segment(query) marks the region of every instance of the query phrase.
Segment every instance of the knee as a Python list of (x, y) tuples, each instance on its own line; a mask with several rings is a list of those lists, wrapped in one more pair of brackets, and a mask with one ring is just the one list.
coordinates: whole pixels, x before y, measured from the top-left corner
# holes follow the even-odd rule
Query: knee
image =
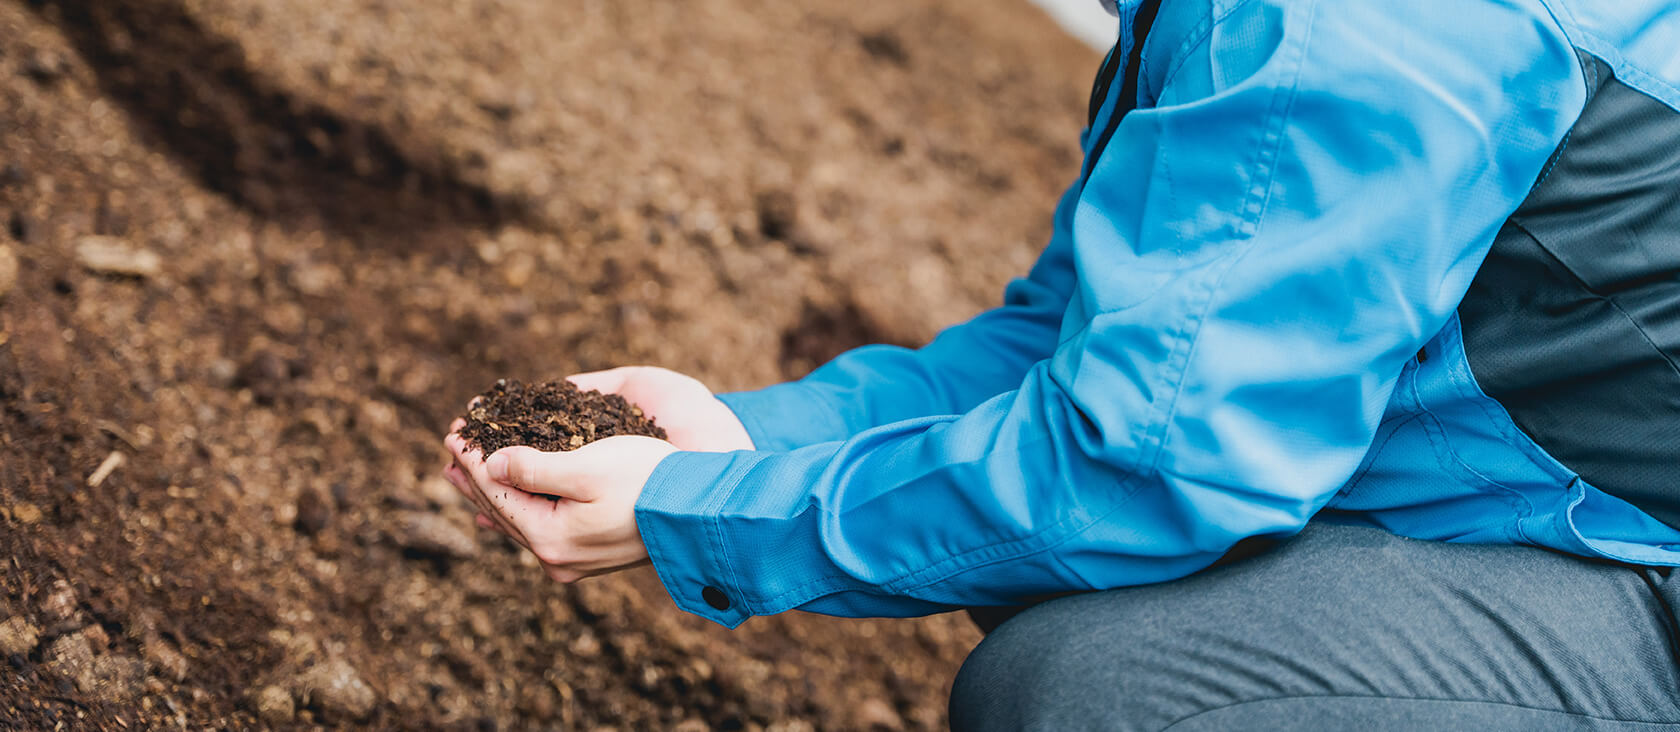
[(1114, 675), (1126, 666), (1114, 662), (1118, 656), (1102, 657), (1116, 650), (1106, 645), (1113, 639), (1105, 636), (1099, 644), (1080, 630), (1089, 628), (1076, 609), (1066, 607), (1068, 599), (1040, 605), (1002, 624), (979, 644), (963, 664), (954, 680), (949, 709), (952, 729), (961, 732), (972, 730), (1061, 730), (1111, 726), (1116, 720), (1115, 702), (1128, 684)]
[(1012, 672), (1018, 651), (1014, 644), (1001, 639), (1001, 627), (985, 637), (965, 660), (954, 679), (949, 704), (949, 718), (953, 732), (966, 732), (1011, 728), (1009, 721), (1015, 715), (1005, 718), (1002, 714), (1011, 708), (1013, 701), (1000, 698), (1019, 691)]

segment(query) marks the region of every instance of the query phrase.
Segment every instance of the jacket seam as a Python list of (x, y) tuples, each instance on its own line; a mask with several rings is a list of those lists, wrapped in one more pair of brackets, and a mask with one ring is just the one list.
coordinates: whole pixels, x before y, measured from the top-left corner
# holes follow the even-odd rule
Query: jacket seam
[(1539, 178), (1531, 188), (1531, 195), (1543, 187), (1567, 150), (1572, 138), (1573, 127), (1563, 137), (1559, 145), (1546, 165)]
[[(1076, 514), (1068, 516), (1029, 535), (978, 546), (925, 567), (902, 574), (881, 584), (882, 591), (891, 592), (908, 592), (935, 584), (957, 574), (991, 565), (1003, 561), (1033, 556), (1053, 548), (1100, 522), (1131, 501), (1142, 487), (1141, 482), (1135, 475), (1125, 475), (1113, 481), (1111, 485), (1120, 489), (1120, 495), (1114, 498), (1114, 504), (1095, 516)], [(1027, 548), (1018, 554), (1010, 551), (1021, 548)], [(964, 564), (970, 560), (976, 560), (971, 564)]]
[(1149, 456), (1148, 472), (1158, 472), (1171, 431), (1172, 421), (1186, 385), (1188, 368), (1205, 325), (1207, 315), (1225, 279), (1240, 261), (1255, 248), (1253, 239), (1248, 239), (1240, 251), (1232, 252), (1216, 276), (1210, 278), (1203, 292), (1197, 294), (1203, 299), (1200, 305), (1181, 326), (1174, 339), (1178, 342), (1169, 356), (1169, 363), (1174, 372), (1170, 380), (1172, 387), (1171, 394), (1152, 416), (1153, 454)]
[[(1127, 480), (1128, 476), (1116, 480), (1116, 485), (1130, 488), (1114, 499), (1116, 504), (1070, 531), (1064, 531), (1069, 524), (1080, 521), (1080, 515), (1071, 515), (1028, 535), (982, 545), (948, 557), (932, 565), (907, 572), (874, 584), (884, 593), (904, 593), (936, 583), (961, 572), (989, 565), (1005, 559), (1032, 556), (1055, 546), (1107, 517), (1131, 500), (1139, 488), (1135, 479)], [(806, 582), (755, 603), (755, 607), (777, 605), (794, 596), (805, 596), (793, 604), (802, 604), (833, 589), (843, 589), (859, 580), (854, 578), (830, 576)], [(1030, 545), (1034, 542), (1042, 542), (1046, 545), (1024, 553), (1004, 556), (1004, 552), (1019, 546)], [(977, 556), (983, 557), (979, 563), (947, 571), (950, 565), (958, 564)], [(923, 575), (943, 573), (933, 579), (923, 579)]]
[[(936, 584), (960, 573), (989, 566), (1007, 560), (1034, 556), (1054, 548), (1110, 516), (1128, 503), (1138, 491), (1137, 481), (1123, 478), (1116, 482), (1124, 491), (1111, 507), (1081, 523), (1078, 515), (1069, 516), (1026, 536), (982, 545), (948, 557), (932, 565), (908, 572), (875, 584), (881, 592), (889, 594), (906, 594)], [(841, 590), (858, 581), (854, 578), (838, 577), (825, 577), (796, 586), (763, 600), (762, 605), (771, 606), (779, 605), (791, 597), (802, 597), (793, 604), (802, 604), (834, 590)], [(1023, 546), (1030, 546), (1036, 542), (1044, 544), (1021, 553), (1008, 554), (1009, 550)], [(980, 560), (974, 563), (950, 568), (979, 556)], [(1069, 530), (1069, 523), (1077, 525)], [(1132, 484), (1129, 490), (1124, 490), (1128, 484)]]
[[(883, 591), (908, 593), (927, 588), (966, 572), (978, 570), (1004, 562), (1040, 555), (1053, 550), (1107, 519), (1123, 508), (1136, 496), (1142, 485), (1134, 485), (1130, 490), (1126, 490), (1111, 507), (1068, 530), (1059, 531), (1075, 518), (1070, 517), (1030, 537), (980, 548), (946, 560), (908, 575), (882, 586)], [(960, 558), (968, 558), (983, 550), (994, 550), (993, 555), (969, 565), (949, 569), (944, 566)], [(1043, 538), (1044, 545), (1021, 553), (1011, 554), (1002, 553), (1016, 543), (1023, 543)], [(1140, 483), (1135, 480), (1120, 479), (1117, 484)], [(918, 577), (935, 570), (941, 570), (932, 577)], [(1053, 531), (1060, 532), (1052, 537), (1044, 537)]]
[(1418, 414), (1408, 414), (1394, 420), (1389, 426), (1388, 432), (1379, 443), (1374, 443), (1366, 450), (1366, 461), (1333, 497), (1332, 501), (1349, 496), (1355, 491), (1374, 467), (1380, 455), (1402, 430), (1406, 426), (1421, 419)]
[(1296, 12), (1305, 13), (1304, 28), (1295, 49), (1294, 68), (1286, 94), (1280, 94), (1282, 107), (1278, 110), (1279, 99), (1274, 98), (1271, 127), (1266, 134), (1267, 149), (1262, 150), (1263, 158), (1257, 158), (1254, 163), (1256, 171), (1263, 171), (1264, 185), (1259, 182), (1260, 175), (1256, 175), (1249, 204), (1254, 207), (1248, 234), (1253, 235), (1258, 233), (1264, 214), (1270, 203), (1270, 196), (1276, 180), (1276, 165), (1283, 143), (1285, 122), (1290, 118), (1299, 92), (1301, 75), (1310, 42), (1316, 17), (1316, 0), (1312, 0), (1305, 8), (1295, 8)]
[(705, 511), (709, 518), (709, 532), (718, 556), (725, 582), (740, 599), (743, 610), (751, 614), (757, 603), (747, 596), (731, 556), (730, 545), (725, 542), (720, 509), (740, 486), (745, 474), (734, 476), (725, 489), (714, 491), (712, 500), (708, 502)]
[[(1453, 385), (1460, 398), (1468, 401), (1477, 407), (1487, 424), (1517, 449), (1527, 463), (1549, 477), (1555, 476), (1556, 470), (1544, 461), (1538, 460), (1532, 451), (1521, 449), (1521, 445), (1528, 444), (1544, 452), (1533, 439), (1519, 428), (1505, 407), (1482, 389), (1468, 360), (1468, 346), (1464, 343), (1460, 324), (1455, 313), (1448, 326), (1461, 329), (1450, 336), (1458, 343), (1457, 352), (1463, 355), (1462, 367), (1464, 375), (1463, 379), (1452, 379)], [(1527, 233), (1520, 225), (1512, 223)]]
[(1461, 474), (1471, 479), (1468, 483), (1481, 487), (1483, 494), (1506, 503), (1516, 515), (1516, 520), (1500, 525), (1502, 532), (1515, 543), (1532, 543), (1522, 528), (1522, 522), (1533, 514), (1533, 503), (1515, 489), (1493, 480), (1465, 461), (1453, 447), (1442, 419), (1426, 405), (1415, 380), (1411, 386), (1411, 399), (1426, 419), (1420, 419), (1419, 424), (1425, 437), (1436, 453), (1436, 459), (1449, 474)]
[[(1680, 87), (1628, 63), (1626, 57), (1617, 50), (1615, 46), (1582, 26), (1567, 6), (1557, 4), (1549, 0), (1540, 0), (1540, 4), (1547, 12), (1554, 26), (1571, 47), (1599, 59), (1611, 68), (1612, 76), (1626, 83), (1630, 87), (1654, 99), (1680, 113)], [(1652, 88), (1635, 83), (1636, 79)], [(1659, 89), (1663, 94), (1653, 92), (1651, 88)], [(1568, 16), (1567, 23), (1559, 14)]]
[(1641, 340), (1647, 344), (1657, 355), (1665, 361), (1676, 375), (1680, 377), (1680, 364), (1652, 340), (1645, 328), (1612, 297), (1598, 292), (1572, 267), (1555, 253), (1546, 243), (1514, 215), (1509, 221), (1511, 225), (1517, 228), (1534, 241), (1546, 255), (1556, 261), (1578, 281), (1586, 291), (1616, 310), (1640, 336)]
[[(1182, 358), (1176, 345), (1173, 354), (1172, 394), (1154, 420), (1157, 425), (1154, 452), (1149, 461), (1149, 470), (1156, 471), (1166, 451), (1172, 419), (1184, 390), (1189, 364), (1217, 295), (1232, 270), (1256, 249), (1256, 238), (1275, 178), (1275, 160), (1281, 148), (1281, 129), (1292, 111), (1307, 40), (1303, 38), (1298, 47), (1290, 83), (1274, 90), (1267, 121), (1248, 170), (1253, 178), (1241, 207), (1242, 215), (1236, 231), (1243, 241), (1241, 249), (1229, 254), (1229, 260), (1218, 274), (1208, 284), (1199, 307), (1183, 325), (1178, 338), (1184, 340)], [(1310, 36), (1310, 21), (1304, 34)]]
[(1252, 0), (1239, 0), (1222, 11), (1211, 10), (1203, 16), (1169, 57), (1169, 66), (1159, 86), (1151, 89), (1151, 96), (1156, 97), (1174, 81), (1177, 75), (1188, 62), (1189, 52), (1209, 39), (1214, 29), (1239, 10), (1252, 2)]
[(1306, 40), (1298, 43), (1289, 85), (1275, 87), (1260, 138), (1255, 142), (1256, 150), (1247, 168), (1252, 179), (1238, 209), (1241, 213), (1233, 232), (1243, 241), (1240, 250), (1228, 253), (1229, 260), (1218, 274), (1210, 279), (1204, 291), (1196, 294), (1201, 300), (1198, 308), (1181, 324), (1175, 338), (1178, 342), (1169, 356), (1171, 372), (1162, 376), (1162, 386), (1171, 385), (1171, 396), (1151, 414), (1153, 449), (1148, 461), (1148, 471), (1156, 470), (1164, 453), (1172, 418), (1185, 387), (1187, 369), (1207, 315), (1226, 277), (1239, 262), (1255, 249), (1255, 239), (1270, 190), (1275, 182), (1275, 159), (1281, 148), (1281, 129), (1288, 118), (1298, 87)]

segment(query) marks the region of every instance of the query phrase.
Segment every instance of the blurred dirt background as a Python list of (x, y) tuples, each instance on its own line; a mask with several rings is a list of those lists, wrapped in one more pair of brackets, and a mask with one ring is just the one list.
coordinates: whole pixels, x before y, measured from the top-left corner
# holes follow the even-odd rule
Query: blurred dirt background
[(1077, 172), (1077, 134), (1096, 57), (1022, 0), (837, 3), (735, 0), (0, 0), (0, 623), (0, 729), (219, 729), (345, 726), (464, 729), (928, 729), (942, 727), (949, 679), (979, 635), (958, 614), (911, 621), (854, 621), (791, 613), (726, 631), (674, 609), (650, 569), (568, 587), (546, 582), (501, 538), (477, 531), (440, 472), (440, 434), (468, 397), (503, 376), (532, 380), (627, 363), (664, 364), (728, 391), (796, 377), (845, 347), (876, 341), (915, 343), (997, 301), (1005, 280), (1027, 269), (1048, 232), (1053, 198)]

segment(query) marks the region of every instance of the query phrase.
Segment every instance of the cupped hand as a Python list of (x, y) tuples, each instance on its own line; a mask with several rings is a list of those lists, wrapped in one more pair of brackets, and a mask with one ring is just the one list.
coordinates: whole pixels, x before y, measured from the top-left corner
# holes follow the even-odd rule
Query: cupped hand
[(581, 389), (617, 394), (639, 407), (667, 432), (669, 441), (681, 450), (720, 452), (754, 449), (754, 445), (738, 417), (701, 382), (681, 373), (658, 367), (633, 366), (574, 375), (567, 378)]
[(648, 478), (663, 458), (679, 448), (669, 442), (641, 436), (614, 436), (569, 452), (543, 452), (526, 446), (505, 448), (487, 458), (466, 444), (456, 423), (445, 440), (455, 460), (445, 471), (446, 477), (479, 508), (478, 525), (503, 532), (533, 553), (551, 578), (566, 583), (648, 562), (648, 554), (635, 522), (634, 507)]

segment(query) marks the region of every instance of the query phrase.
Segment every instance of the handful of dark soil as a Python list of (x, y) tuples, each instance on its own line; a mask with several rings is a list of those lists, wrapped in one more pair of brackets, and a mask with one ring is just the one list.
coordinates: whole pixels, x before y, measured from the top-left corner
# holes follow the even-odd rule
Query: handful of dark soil
[(480, 449), (486, 457), (505, 446), (526, 445), (544, 451), (572, 450), (594, 441), (617, 435), (637, 435), (666, 439), (667, 434), (639, 409), (617, 394), (603, 394), (595, 390), (581, 391), (569, 381), (561, 380), (527, 386), (516, 380), (502, 379), (484, 393), (464, 417), (466, 423), (459, 432), (468, 445)]

